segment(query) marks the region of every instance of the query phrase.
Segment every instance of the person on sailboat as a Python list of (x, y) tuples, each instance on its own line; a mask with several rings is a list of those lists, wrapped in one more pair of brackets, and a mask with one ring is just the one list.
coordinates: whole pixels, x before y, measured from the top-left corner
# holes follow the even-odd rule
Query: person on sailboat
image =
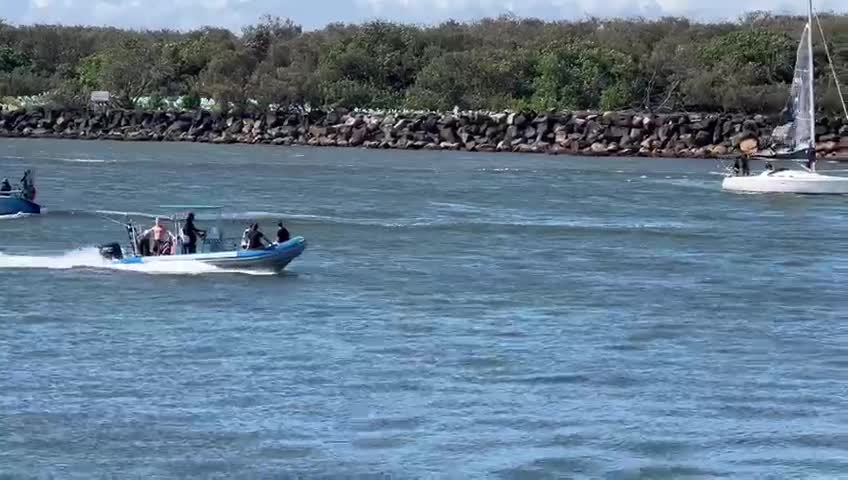
[(2, 183), (0, 183), (0, 196), (7, 196), (11, 195), (7, 192), (11, 192), (12, 188), (8, 178), (3, 178)]
[(187, 216), (187, 217), (182, 229), (182, 254), (196, 254), (196, 245), (198, 236), (202, 237), (206, 237), (206, 231), (197, 228), (194, 224), (195, 214), (191, 211)]
[(816, 154), (816, 150), (815, 147), (809, 147), (807, 153), (807, 168), (811, 171), (815, 171)]

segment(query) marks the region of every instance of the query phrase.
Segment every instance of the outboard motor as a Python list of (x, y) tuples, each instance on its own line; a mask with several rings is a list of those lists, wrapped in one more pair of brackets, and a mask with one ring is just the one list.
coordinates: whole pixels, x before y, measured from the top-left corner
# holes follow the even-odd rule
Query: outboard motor
[(122, 248), (119, 243), (110, 243), (112, 244), (101, 245), (99, 248), (100, 255), (104, 258), (108, 260), (119, 260), (123, 259), (123, 255)]

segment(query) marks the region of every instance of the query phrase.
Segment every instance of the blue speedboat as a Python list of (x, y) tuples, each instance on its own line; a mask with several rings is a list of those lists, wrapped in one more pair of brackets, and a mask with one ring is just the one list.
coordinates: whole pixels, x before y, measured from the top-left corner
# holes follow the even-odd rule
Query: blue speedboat
[(158, 264), (162, 265), (172, 262), (196, 261), (219, 268), (241, 270), (265, 271), (278, 273), (284, 270), (287, 265), (301, 254), (306, 249), (306, 240), (302, 237), (295, 237), (288, 241), (280, 244), (273, 244), (262, 249), (247, 250), (238, 248), (226, 251), (189, 254), (157, 255), (143, 256), (135, 253), (125, 256), (123, 250), (119, 244), (112, 244), (101, 246), (100, 251), (103, 257), (116, 263), (128, 265), (139, 264)]
[(31, 170), (27, 169), (21, 181), (21, 186), (19, 190), (11, 190), (11, 186), (5, 178), (0, 187), (0, 215), (7, 216), (5, 215), (27, 214), (32, 215), (41, 213), (41, 206), (34, 202), (36, 193), (34, 182), (34, 176)]
[(0, 194), (0, 215), (33, 214), (40, 214), (42, 208), (37, 203), (23, 198), (19, 192), (14, 191), (7, 194)]
[[(297, 236), (283, 243), (274, 243), (260, 249), (246, 249), (234, 242), (225, 240), (220, 225), (220, 207), (200, 206), (183, 206), (179, 207), (162, 207), (190, 211), (218, 211), (216, 224), (208, 229), (206, 236), (198, 239), (197, 253), (182, 254), (182, 240), (179, 236), (173, 237), (173, 241), (164, 248), (164, 253), (157, 255), (151, 255), (148, 248), (144, 248), (144, 236), (133, 222), (129, 221), (124, 224), (130, 243), (129, 248), (125, 249), (118, 243), (112, 243), (100, 246), (100, 253), (102, 257), (114, 263), (127, 265), (154, 264), (164, 265), (173, 262), (196, 261), (219, 268), (241, 270), (262, 271), (278, 273), (284, 270), (289, 263), (302, 254), (306, 247), (306, 241), (303, 237)], [(167, 220), (173, 223), (174, 231), (180, 232), (184, 219), (175, 214)]]

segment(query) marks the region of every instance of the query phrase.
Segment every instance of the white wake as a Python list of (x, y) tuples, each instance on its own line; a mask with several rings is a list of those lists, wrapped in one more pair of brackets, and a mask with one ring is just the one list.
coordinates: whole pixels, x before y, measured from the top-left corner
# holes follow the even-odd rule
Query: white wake
[(256, 275), (273, 275), (269, 272), (258, 272), (242, 270), (222, 269), (196, 261), (173, 261), (165, 263), (139, 264), (116, 264), (102, 258), (97, 248), (84, 248), (57, 255), (32, 256), (28, 255), (17, 255), (0, 252), (0, 269), (39, 269), (64, 270), (84, 268), (139, 272), (149, 274), (184, 275), (198, 275), (216, 273), (236, 273)]

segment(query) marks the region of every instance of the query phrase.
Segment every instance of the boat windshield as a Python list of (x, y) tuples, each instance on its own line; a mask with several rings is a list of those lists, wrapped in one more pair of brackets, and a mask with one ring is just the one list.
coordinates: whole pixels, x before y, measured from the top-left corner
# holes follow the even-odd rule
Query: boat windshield
[(202, 223), (198, 227), (206, 232), (197, 245), (197, 253), (203, 253), (218, 252), (226, 249), (229, 245), (225, 243), (223, 230), (221, 224), (223, 207), (210, 205), (160, 205), (160, 209), (171, 212), (169, 216), (174, 223), (175, 230), (180, 246), (177, 252), (182, 252), (182, 244), (189, 239), (180, 233), (189, 213), (194, 213), (196, 222)]

